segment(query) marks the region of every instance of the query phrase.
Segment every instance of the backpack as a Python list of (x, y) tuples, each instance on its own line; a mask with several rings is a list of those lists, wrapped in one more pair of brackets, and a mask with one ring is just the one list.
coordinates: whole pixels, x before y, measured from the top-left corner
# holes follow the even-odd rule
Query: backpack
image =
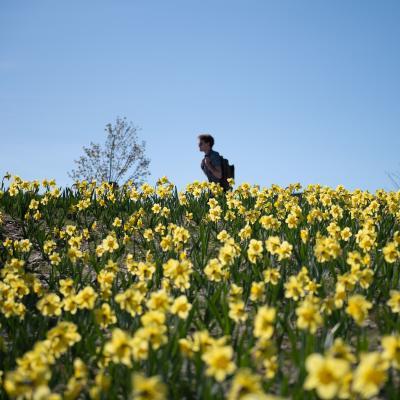
[(234, 179), (235, 172), (235, 168), (234, 165), (230, 165), (228, 160), (222, 156), (220, 155), (221, 162), (222, 176), (222, 177), (220, 181), (221, 186), (226, 190), (229, 189), (228, 177)]

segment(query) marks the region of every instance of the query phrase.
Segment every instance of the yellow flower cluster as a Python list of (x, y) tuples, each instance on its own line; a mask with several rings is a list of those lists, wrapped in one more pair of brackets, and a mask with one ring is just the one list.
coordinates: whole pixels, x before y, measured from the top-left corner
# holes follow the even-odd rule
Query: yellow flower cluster
[[(48, 385), (51, 378), (51, 366), (55, 363), (57, 358), (61, 357), (67, 350), (77, 342), (81, 340), (81, 337), (77, 331), (77, 327), (73, 323), (67, 322), (60, 322), (57, 326), (48, 331), (46, 336), (46, 340), (36, 342), (34, 348), (17, 360), (18, 365), (17, 369), (6, 374), (5, 379), (4, 386), (9, 396), (13, 397), (22, 396), (28, 398), (34, 398), (36, 393), (48, 389)], [(56, 395), (48, 398), (61, 398)]]
[(328, 349), (325, 355), (315, 353), (310, 355), (307, 359), (306, 364), (308, 375), (303, 387), (308, 390), (315, 389), (319, 397), (323, 399), (332, 399), (337, 397), (345, 399), (359, 397), (363, 399), (368, 399), (379, 394), (381, 388), (388, 379), (390, 366), (399, 369), (400, 351), (400, 337), (396, 335), (383, 337), (381, 342), (382, 348), (381, 352), (376, 351), (367, 353), (361, 353), (358, 364), (351, 348), (340, 339), (336, 339), (332, 347)]
[[(334, 189), (317, 185), (262, 188), (244, 183), (225, 193), (217, 183), (194, 182), (179, 193), (167, 177), (160, 178), (154, 187), (146, 183), (139, 186), (130, 181), (119, 187), (113, 184), (82, 181), (62, 191), (52, 180), (30, 182), (14, 177), (0, 193), (0, 397), (22, 399), (132, 398), (137, 399), (191, 398), (274, 399), (267, 391), (290, 398), (355, 399), (396, 398), (400, 367), (400, 192), (348, 190), (341, 186)], [(14, 221), (17, 233), (9, 233), (8, 221)]]

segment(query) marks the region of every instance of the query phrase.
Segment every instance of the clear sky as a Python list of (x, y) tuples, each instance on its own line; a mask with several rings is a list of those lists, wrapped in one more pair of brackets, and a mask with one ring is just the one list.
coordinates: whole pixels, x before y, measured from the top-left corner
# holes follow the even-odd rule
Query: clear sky
[(267, 186), (276, 183), (284, 186), (292, 182), (313, 183), (334, 186), (343, 184), (350, 189), (393, 188), (384, 171), (400, 171), (400, 0), (317, 0), (225, 0), (100, 0), (36, 1), (0, 0), (0, 174), (10, 171), (26, 179), (54, 178), (62, 186), (73, 183), (67, 175), (82, 152), (82, 146), (105, 140), (104, 125), (119, 116), (125, 116), (141, 128), (140, 137), (147, 142), (147, 154), (151, 160), (149, 183), (166, 174), (180, 188), (196, 179), (205, 179), (199, 165), (202, 157), (197, 148), (197, 134), (204, 132), (213, 134), (216, 140), (215, 149), (236, 164), (236, 182), (249, 182)]

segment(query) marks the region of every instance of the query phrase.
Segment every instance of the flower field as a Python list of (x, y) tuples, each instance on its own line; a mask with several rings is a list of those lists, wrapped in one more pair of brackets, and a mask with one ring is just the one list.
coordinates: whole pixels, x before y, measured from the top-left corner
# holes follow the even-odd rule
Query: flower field
[(398, 399), (400, 391), (400, 287), (399, 283), (400, 239), (400, 192), (347, 191), (343, 186), (333, 189), (317, 185), (262, 188), (243, 184), (226, 193), (216, 184), (194, 182), (181, 192), (164, 176), (155, 187), (145, 184), (139, 187), (128, 183), (119, 188), (106, 183), (78, 182), (71, 188), (59, 189), (54, 181), (28, 181), (6, 175), (0, 186), (0, 399), (227, 399)]

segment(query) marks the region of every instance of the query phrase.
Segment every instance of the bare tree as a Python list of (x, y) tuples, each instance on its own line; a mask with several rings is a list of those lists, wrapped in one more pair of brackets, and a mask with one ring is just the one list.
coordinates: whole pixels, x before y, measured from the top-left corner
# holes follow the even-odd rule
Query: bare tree
[(386, 172), (386, 174), (391, 181), (396, 190), (399, 190), (400, 188), (400, 174), (395, 172)]
[(91, 142), (89, 147), (83, 147), (84, 153), (78, 160), (74, 160), (78, 167), (67, 174), (74, 180), (80, 180), (84, 179), (90, 181), (94, 179), (99, 182), (104, 181), (120, 184), (125, 176), (128, 175), (124, 181), (125, 182), (129, 180), (138, 185), (142, 183), (145, 177), (149, 175), (148, 168), (150, 161), (145, 155), (145, 141), (140, 142), (137, 135), (138, 129), (132, 122), (128, 123), (126, 117), (123, 118), (117, 117), (114, 126), (110, 123), (106, 125), (105, 131), (107, 135), (105, 143), (103, 148), (98, 144)]

